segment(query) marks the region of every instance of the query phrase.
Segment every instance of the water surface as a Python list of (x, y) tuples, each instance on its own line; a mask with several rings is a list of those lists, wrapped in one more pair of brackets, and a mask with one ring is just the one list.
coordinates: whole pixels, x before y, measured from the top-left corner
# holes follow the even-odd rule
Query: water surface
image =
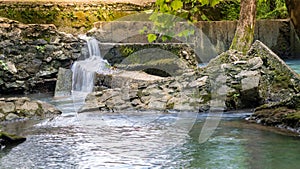
[[(225, 114), (219, 126), (210, 139), (206, 142), (202, 144), (198, 144), (198, 136), (206, 116), (204, 115), (198, 115), (196, 123), (189, 133), (185, 129), (175, 125), (174, 122), (180, 120), (178, 114), (174, 113), (166, 114), (158, 114), (155, 112), (148, 112), (142, 115), (139, 113), (133, 113), (125, 114), (121, 113), (111, 114), (103, 114), (97, 113), (86, 113), (71, 117), (59, 117), (50, 122), (45, 121), (37, 124), (33, 127), (29, 127), (20, 132), (27, 135), (27, 141), (13, 148), (9, 151), (1, 151), (0, 168), (91, 168), (215, 168), (297, 168), (300, 164), (300, 149), (299, 145), (300, 141), (298, 137), (284, 135), (279, 133), (277, 129), (259, 126), (255, 124), (250, 124), (243, 120), (244, 114)], [(191, 117), (195, 114), (191, 112)]]

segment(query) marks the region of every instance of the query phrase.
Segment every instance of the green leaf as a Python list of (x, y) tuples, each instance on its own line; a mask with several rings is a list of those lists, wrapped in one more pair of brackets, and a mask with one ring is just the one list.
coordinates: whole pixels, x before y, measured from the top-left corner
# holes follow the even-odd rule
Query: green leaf
[(164, 0), (156, 0), (156, 5), (160, 5), (159, 6), (164, 4)]
[(149, 44), (150, 43), (151, 43), (157, 39), (157, 36), (154, 34), (148, 34), (147, 36)]
[(162, 37), (162, 41), (164, 42), (170, 39), (171, 37), (164, 35)]
[(183, 2), (180, 1), (180, 0), (176, 0), (171, 3), (171, 8), (172, 6), (173, 10), (176, 10), (174, 11), (181, 9), (183, 6)]
[(221, 2), (221, 0), (211, 0), (210, 5), (213, 7)]
[(209, 5), (210, 1), (209, 3), (209, 0), (197, 0), (204, 6), (205, 5)]

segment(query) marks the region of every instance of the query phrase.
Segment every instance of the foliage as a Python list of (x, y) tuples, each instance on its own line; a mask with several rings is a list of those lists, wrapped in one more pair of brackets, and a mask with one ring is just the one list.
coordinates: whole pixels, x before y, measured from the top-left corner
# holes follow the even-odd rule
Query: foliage
[(2, 60), (0, 60), (0, 67), (4, 70), (8, 70), (7, 64)]
[[(213, 21), (220, 20), (237, 20), (239, 16), (240, 6), (240, 0), (156, 0), (156, 7), (155, 11), (157, 12), (166, 13), (178, 16), (193, 22), (201, 20), (215, 20)], [(285, 0), (258, 0), (257, 7), (257, 19), (275, 19), (286, 18), (288, 13), (287, 14), (287, 9), (285, 4)]]
[[(173, 37), (185, 37), (194, 33), (190, 30), (185, 30), (179, 33), (169, 32), (170, 28), (175, 26), (175, 22), (180, 20), (177, 18), (182, 18), (192, 23), (202, 20), (208, 21), (213, 20), (235, 20), (239, 19), (240, 5), (240, 0), (156, 0), (156, 7), (149, 19), (154, 22), (154, 28), (156, 33), (148, 33), (147, 37), (149, 42), (154, 42), (160, 40), (165, 41)], [(285, 4), (285, 0), (257, 0), (257, 19), (282, 18), (287, 18), (287, 10)], [(140, 33), (147, 33), (144, 28)], [(163, 31), (164, 35), (161, 34)]]
[(257, 18), (260, 19), (274, 19), (287, 18), (288, 16), (287, 8), (286, 5), (285, 0), (258, 0), (257, 9), (258, 7), (257, 14)]
[(36, 46), (37, 51), (41, 53), (44, 53), (45, 51), (45, 46)]

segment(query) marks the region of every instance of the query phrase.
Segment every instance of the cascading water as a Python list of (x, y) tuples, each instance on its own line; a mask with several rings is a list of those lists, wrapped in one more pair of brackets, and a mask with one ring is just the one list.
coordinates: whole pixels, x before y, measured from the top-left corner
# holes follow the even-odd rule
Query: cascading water
[(95, 38), (84, 36), (80, 37), (87, 41), (87, 45), (89, 54), (88, 57), (83, 60), (76, 61), (73, 65), (72, 68), (73, 73), (72, 82), (72, 91), (89, 92), (87, 93), (92, 92), (94, 84), (95, 74), (96, 72), (101, 73), (106, 70), (109, 65), (109, 63), (101, 57), (100, 48), (99, 50), (98, 42)]
[[(84, 36), (79, 37), (87, 42), (88, 54), (83, 56), (83, 60), (75, 61), (71, 68), (73, 73), (72, 78), (72, 89), (70, 97), (62, 98), (55, 101), (58, 108), (63, 112), (62, 115), (65, 116), (72, 116), (76, 115), (79, 109), (84, 105), (86, 96), (93, 91), (94, 86), (94, 82), (96, 73), (106, 74), (110, 72), (109, 63), (101, 57), (99, 46), (99, 42), (95, 38)], [(60, 120), (56, 120), (59, 122)]]

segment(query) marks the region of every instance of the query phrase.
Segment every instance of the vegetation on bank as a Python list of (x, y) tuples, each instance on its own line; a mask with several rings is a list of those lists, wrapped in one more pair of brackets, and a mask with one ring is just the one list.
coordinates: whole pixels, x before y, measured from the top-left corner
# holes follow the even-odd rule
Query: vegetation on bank
[[(172, 0), (174, 1), (166, 0), (156, 0), (156, 9), (160, 12), (173, 14), (189, 20), (193, 22), (201, 20), (204, 21), (210, 21), (231, 20), (235, 20), (239, 19), (240, 8), (240, 4), (241, 0), (210, 0), (212, 1), (206, 0)], [(284, 0), (257, 0), (257, 19), (280, 19), (287, 18), (288, 16), (287, 8)]]
[[(213, 0), (211, 4), (205, 2), (211, 2), (206, 0), (188, 0), (184, 1), (176, 0), (171, 1), (169, 0), (157, 0), (155, 5), (150, 3), (145, 6), (141, 6), (130, 4), (87, 4), (83, 5), (73, 4), (50, 4), (28, 3), (6, 3), (0, 4), (0, 16), (19, 21), (28, 24), (34, 23), (39, 24), (53, 24), (57, 26), (60, 31), (72, 33), (82, 33), (92, 28), (94, 22), (101, 21), (110, 21), (132, 14), (142, 11), (152, 9), (159, 7), (159, 11), (174, 14), (192, 21), (197, 21), (201, 20), (206, 21), (233, 20), (237, 20), (239, 16), (240, 6), (240, 0)], [(285, 0), (259, 0), (257, 7), (257, 19), (276, 19), (287, 18), (288, 14), (285, 4)], [(171, 5), (174, 8), (170, 8)]]
[[(128, 15), (135, 13), (141, 10), (141, 7), (136, 5), (122, 4), (87, 4), (83, 5), (75, 4), (52, 4), (30, 3), (5, 3), (0, 5), (0, 17), (5, 17), (10, 19), (19, 21), (26, 24), (54, 24), (60, 31), (77, 34), (78, 33), (83, 33), (89, 30), (93, 27), (93, 23), (100, 21), (111, 21), (122, 17)], [(146, 10), (150, 7), (145, 7)]]

